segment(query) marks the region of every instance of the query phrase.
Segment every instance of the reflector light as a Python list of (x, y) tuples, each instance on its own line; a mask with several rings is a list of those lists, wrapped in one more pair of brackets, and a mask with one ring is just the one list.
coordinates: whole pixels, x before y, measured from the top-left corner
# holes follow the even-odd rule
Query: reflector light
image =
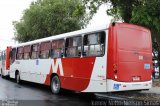
[(123, 85), (123, 87), (126, 87), (126, 85)]
[(116, 76), (118, 75), (113, 76), (115, 77), (115, 79), (119, 78)]
[(113, 64), (113, 69), (116, 69), (117, 67), (117, 65), (115, 64)]
[(145, 84), (145, 86), (148, 86), (148, 84)]
[(117, 73), (119, 71), (115, 70), (114, 69), (114, 73)]

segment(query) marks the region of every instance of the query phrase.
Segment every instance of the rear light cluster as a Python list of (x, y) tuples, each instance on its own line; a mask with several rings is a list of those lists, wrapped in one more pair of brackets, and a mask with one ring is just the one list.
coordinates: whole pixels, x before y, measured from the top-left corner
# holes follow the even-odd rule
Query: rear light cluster
[(118, 71), (117, 68), (117, 64), (113, 64), (113, 66), (114, 78), (117, 79), (119, 77), (116, 75)]
[(118, 71), (117, 70), (117, 64), (113, 64), (113, 68), (115, 75)]

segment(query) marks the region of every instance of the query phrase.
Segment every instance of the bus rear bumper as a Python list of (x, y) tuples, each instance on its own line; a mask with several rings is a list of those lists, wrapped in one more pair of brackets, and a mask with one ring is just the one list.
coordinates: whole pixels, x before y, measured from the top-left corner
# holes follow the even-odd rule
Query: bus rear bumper
[(85, 90), (81, 91), (82, 92), (106, 92), (106, 80), (90, 80), (90, 82), (88, 86)]
[(152, 86), (152, 80), (148, 81), (140, 82), (119, 82), (112, 80), (108, 79), (107, 82), (107, 92), (123, 91), (136, 90), (143, 90), (150, 89)]

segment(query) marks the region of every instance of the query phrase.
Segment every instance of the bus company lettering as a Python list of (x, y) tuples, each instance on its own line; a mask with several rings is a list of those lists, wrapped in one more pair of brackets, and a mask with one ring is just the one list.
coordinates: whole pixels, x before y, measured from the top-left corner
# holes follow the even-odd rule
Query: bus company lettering
[(59, 66), (60, 75), (63, 76), (64, 76), (64, 71), (63, 70), (62, 63), (61, 59), (54, 59), (52, 66), (53, 68), (53, 73), (57, 73), (58, 72), (58, 68)]
[(54, 60), (50, 67), (50, 71), (49, 74), (47, 74), (44, 84), (45, 82), (45, 85), (50, 85), (50, 78), (53, 72), (54, 73), (58, 73), (58, 69), (60, 73), (60, 76), (64, 76), (63, 67), (62, 68), (62, 63), (61, 59), (54, 59)]

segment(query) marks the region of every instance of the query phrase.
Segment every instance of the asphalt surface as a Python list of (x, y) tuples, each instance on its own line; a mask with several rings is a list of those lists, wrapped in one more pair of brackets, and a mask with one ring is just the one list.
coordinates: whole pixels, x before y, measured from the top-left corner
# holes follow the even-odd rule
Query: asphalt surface
[(93, 105), (95, 99), (94, 98), (93, 94), (87, 93), (79, 93), (71, 91), (63, 90), (60, 94), (56, 95), (52, 94), (49, 87), (47, 86), (36, 84), (35, 83), (23, 82), (20, 84), (16, 84), (14, 80), (12, 79), (4, 78), (0, 78), (0, 106), (2, 105), (3, 106), (84, 106)]
[(19, 84), (15, 83), (14, 79), (4, 78), (0, 78), (0, 106), (98, 106), (117, 105), (135, 105), (139, 106), (144, 105), (148, 106), (150, 105), (159, 106), (160, 104), (160, 92), (159, 88), (154, 87), (148, 91), (140, 91), (142, 92), (137, 91), (133, 92), (133, 91), (128, 92), (108, 93), (94, 93), (96, 94), (88, 93), (83, 93), (75, 92), (67, 90), (63, 90), (60, 94), (56, 95), (52, 94), (49, 86), (46, 86), (38, 84), (28, 82), (24, 82), (24, 81)]

